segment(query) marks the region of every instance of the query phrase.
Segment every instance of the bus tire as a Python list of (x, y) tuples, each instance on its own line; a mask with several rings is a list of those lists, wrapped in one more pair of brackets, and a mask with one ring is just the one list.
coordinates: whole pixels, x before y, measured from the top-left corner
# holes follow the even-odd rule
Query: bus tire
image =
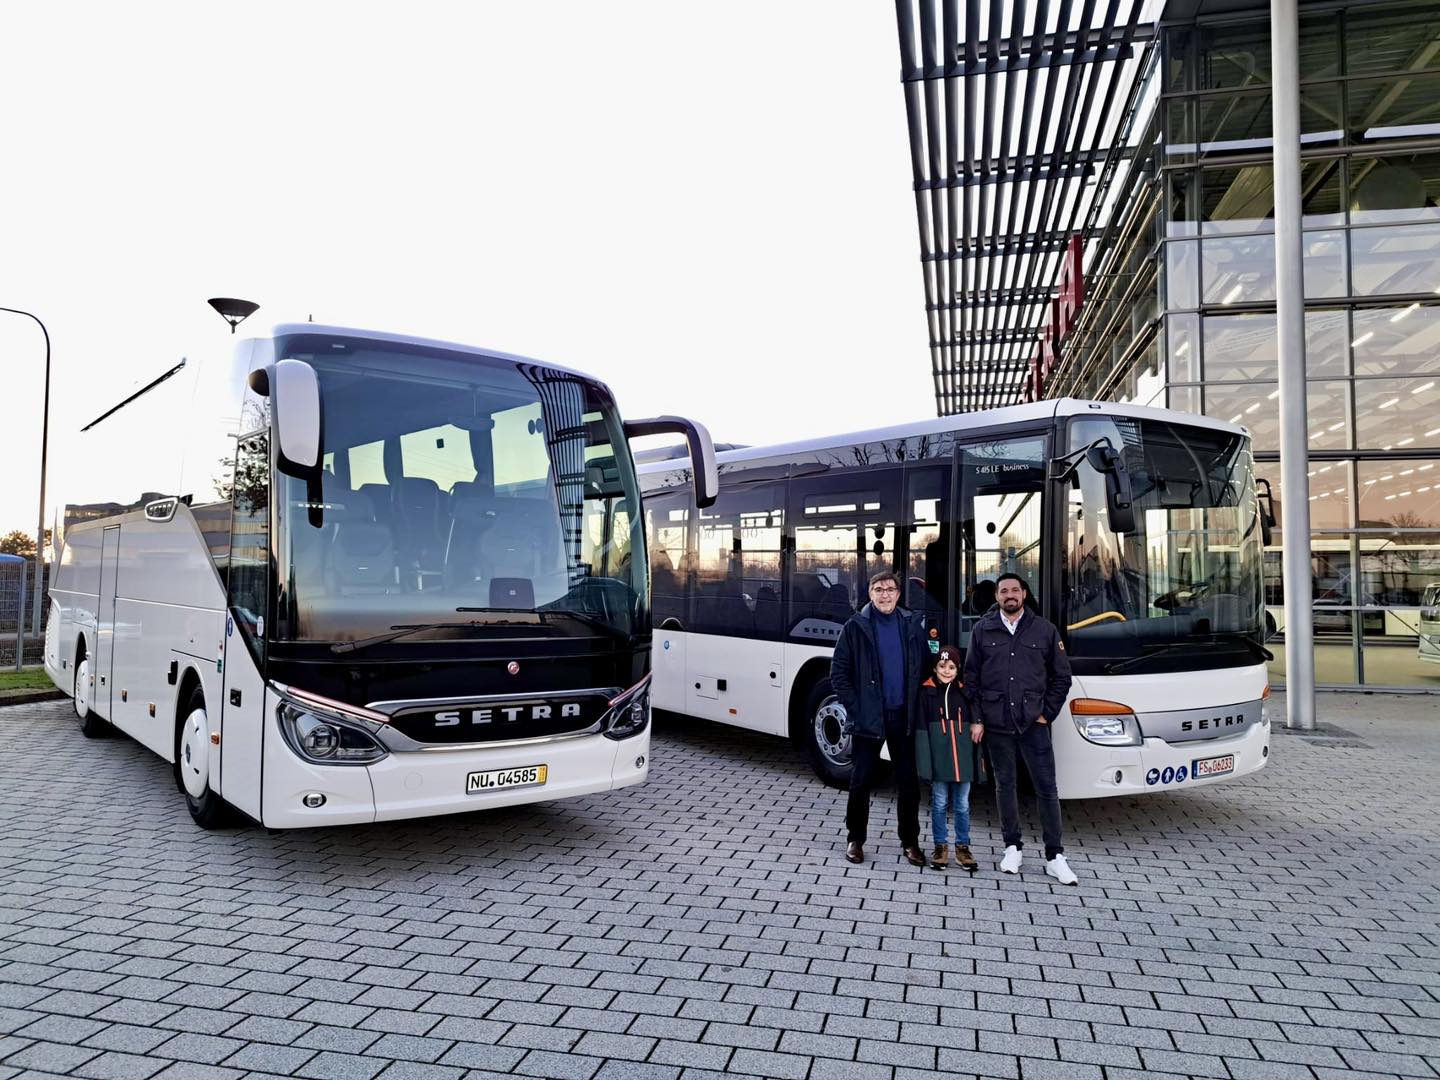
[(802, 719), (801, 737), (811, 764), (816, 774), (826, 785), (844, 790), (849, 786), (851, 771), (851, 736), (843, 727), (845, 711), (835, 694), (828, 677), (821, 677), (812, 687), (808, 695)]
[(232, 817), (229, 805), (208, 786), (208, 759), (211, 745), (208, 719), (202, 688), (197, 685), (193, 689), (177, 723), (175, 767), (176, 780), (185, 798), (188, 811), (196, 824), (206, 830), (221, 828), (231, 823)]
[(90, 708), (92, 689), (91, 680), (90, 661), (82, 643), (77, 653), (72, 697), (74, 708), (80, 723), (80, 731), (86, 738), (95, 739), (106, 737), (109, 733), (110, 725)]

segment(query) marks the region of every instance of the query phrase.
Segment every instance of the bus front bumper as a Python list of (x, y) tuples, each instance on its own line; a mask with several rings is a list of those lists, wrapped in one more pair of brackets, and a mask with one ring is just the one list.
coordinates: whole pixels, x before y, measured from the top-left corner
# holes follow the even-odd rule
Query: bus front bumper
[(1088, 776), (1067, 771), (1060, 782), (1060, 797), (1066, 799), (1099, 798), (1189, 789), (1235, 779), (1258, 771), (1268, 764), (1271, 728), (1267, 718), (1238, 736), (1173, 744), (1154, 738), (1146, 738), (1141, 746), (1110, 748), (1103, 765), (1093, 765)]
[[(650, 731), (648, 725), (642, 733), (619, 741), (596, 735), (476, 749), (393, 753), (374, 765), (349, 767), (316, 765), (302, 760), (279, 739), (267, 740), (263, 824), (271, 828), (298, 828), (397, 820), (451, 814), (593, 794), (642, 783), (649, 773)], [(467, 791), (469, 774), (526, 769), (544, 765), (545, 783)], [(321, 806), (306, 806), (306, 796), (324, 795)]]

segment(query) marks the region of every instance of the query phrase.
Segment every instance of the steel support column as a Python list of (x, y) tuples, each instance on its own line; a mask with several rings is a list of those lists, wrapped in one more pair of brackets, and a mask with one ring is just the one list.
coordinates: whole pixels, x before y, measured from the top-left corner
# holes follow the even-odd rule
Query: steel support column
[(1311, 532), (1309, 507), (1308, 440), (1301, 214), (1298, 30), (1297, 0), (1271, 0), (1272, 92), (1274, 148), (1275, 241), (1282, 508), (1287, 727), (1311, 731), (1316, 724), (1312, 600)]

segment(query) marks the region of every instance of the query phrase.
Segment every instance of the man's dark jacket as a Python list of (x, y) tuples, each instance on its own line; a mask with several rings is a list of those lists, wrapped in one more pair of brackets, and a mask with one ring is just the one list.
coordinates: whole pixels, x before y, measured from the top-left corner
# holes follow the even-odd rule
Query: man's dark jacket
[(997, 604), (975, 624), (966, 654), (963, 679), (972, 708), (972, 716), (992, 731), (1022, 733), (1041, 715), (1052, 724), (1065, 704), (1072, 679), (1070, 666), (1055, 626), (1026, 608), (1013, 636), (1007, 629)]
[[(832, 687), (845, 710), (853, 731), (858, 736), (879, 739), (885, 737), (882, 672), (871, 603), (867, 604), (845, 623), (834, 650), (830, 675)], [(922, 616), (897, 607), (895, 613), (898, 620), (904, 661), (905, 703), (905, 735), (912, 735), (919, 690), (927, 657)]]

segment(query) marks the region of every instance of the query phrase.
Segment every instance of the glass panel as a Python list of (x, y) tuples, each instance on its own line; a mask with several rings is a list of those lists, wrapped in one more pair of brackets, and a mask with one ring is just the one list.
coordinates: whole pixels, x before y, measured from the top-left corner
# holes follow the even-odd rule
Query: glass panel
[(1432, 446), (1440, 442), (1436, 437), (1440, 430), (1440, 382), (1433, 378), (1357, 380), (1355, 384), (1358, 446), (1362, 448), (1400, 449), (1415, 446)]
[(1351, 231), (1351, 255), (1354, 295), (1410, 294), (1440, 292), (1440, 225), (1410, 225), (1393, 227), (1358, 228)]
[(1196, 236), (1199, 230), (1197, 220), (1200, 206), (1199, 187), (1199, 174), (1191, 170), (1174, 170), (1167, 173), (1169, 197), (1168, 204), (1169, 209), (1166, 224), (1166, 237)]
[(1206, 237), (1202, 242), (1202, 274), (1204, 303), (1226, 305), (1275, 300), (1275, 251), (1273, 234), (1244, 236)]
[(1392, 460), (1388, 461), (1362, 461), (1358, 463), (1359, 523), (1363, 526), (1386, 526), (1396, 528), (1440, 528), (1440, 465), (1434, 460)]
[[(1432, 605), (1424, 608), (1386, 609), (1380, 612), (1364, 614), (1363, 655), (1364, 682), (1369, 685), (1418, 687), (1430, 690), (1440, 690), (1440, 609)], [(1429, 565), (1436, 565), (1433, 547)], [(1429, 576), (1431, 580), (1440, 580), (1433, 572)]]
[(1204, 233), (1234, 233), (1269, 232), (1273, 230), (1274, 202), (1272, 170), (1270, 166), (1256, 164), (1233, 167), (1209, 167), (1202, 171), (1201, 211)]
[[(902, 603), (911, 610), (942, 616), (946, 610), (948, 581), (953, 554), (950, 526), (950, 488), (952, 469), (949, 464), (907, 469), (905, 476), (905, 501), (908, 535), (905, 587)], [(937, 622), (932, 618), (929, 625), (936, 626)]]
[(1195, 385), (1183, 386), (1172, 385), (1168, 389), (1168, 407), (1173, 410), (1198, 414), (1202, 412), (1200, 387)]
[(1194, 100), (1189, 98), (1169, 101), (1165, 106), (1166, 132), (1166, 153), (1173, 158), (1194, 154), (1193, 119)]
[(1250, 21), (1236, 25), (1202, 28), (1197, 32), (1200, 57), (1197, 89), (1204, 90), (1269, 84), (1271, 71), (1271, 56), (1269, 26), (1267, 21)]
[(745, 637), (777, 637), (782, 630), (781, 563), (785, 491), (783, 482), (746, 483), (732, 475), (722, 476), (722, 488), (716, 503), (698, 513), (697, 557), (692, 585), (692, 630)]
[(1039, 573), (1041, 506), (1046, 470), (1044, 438), (1034, 437), (981, 443), (962, 447), (960, 461), (960, 526), (964, 546), (961, 561), (961, 646), (967, 644), (972, 624), (987, 612), (995, 601), (996, 580), (1002, 572), (1018, 573), (1029, 583), (1031, 599), (1038, 599), (1042, 583)]
[(1308, 232), (1303, 235), (1303, 260), (1304, 294), (1306, 298), (1341, 297), (1347, 295), (1346, 264), (1347, 249), (1346, 234), (1342, 231)]
[(1103, 439), (1123, 453), (1134, 490), (1135, 528), (1119, 535), (1110, 527), (1106, 476), (1086, 457), (1066, 482), (1066, 549), (1060, 609), (1071, 654), (1122, 660), (1136, 671), (1173, 670), (1176, 643), (1193, 651), (1195, 643), (1240, 654), (1246, 664), (1255, 662), (1252, 642), (1258, 644), (1263, 629), (1260, 530), (1248, 442), (1240, 435), (1170, 423), (1085, 417), (1071, 421), (1070, 450), (1080, 451)]
[(1343, 376), (1349, 372), (1349, 337), (1347, 312), (1343, 310), (1312, 309), (1305, 313), (1306, 335), (1306, 369), (1308, 378)]
[(1357, 224), (1377, 224), (1410, 221), (1432, 221), (1440, 218), (1440, 153), (1389, 155), (1385, 157), (1356, 157), (1350, 162), (1351, 194), (1349, 207), (1352, 221)]
[[(629, 635), (647, 615), (648, 567), (637, 555), (643, 548), (638, 490), (619, 418), (605, 388), (569, 373), (532, 364), (521, 365), (431, 345), (345, 338), (343, 351), (324, 333), (301, 333), (279, 342), (286, 355), (308, 360), (320, 379), (325, 451), (351, 467), (323, 476), (324, 515), (297, 512), (310, 504), (305, 484), (288, 476), (274, 497), (279, 513), (276, 561), (284, 588), (275, 631), (288, 640), (337, 642), (361, 639), (400, 624), (445, 623), (448, 638), (465, 637), (468, 625), (485, 623), (485, 635), (553, 634), (581, 638)], [(397, 639), (394, 649), (426, 650), (436, 637), (422, 634)], [(355, 394), (356, 370), (363, 370), (367, 393)], [(457, 620), (461, 610), (479, 618)], [(516, 621), (516, 608), (531, 615)]]
[[(1272, 144), (1272, 94), (1266, 90), (1260, 92), (1203, 97), (1197, 101), (1200, 154), (1239, 154), (1267, 150)], [(1334, 84), (1307, 85), (1301, 88), (1301, 142), (1307, 145), (1321, 145), (1340, 142), (1344, 135), (1339, 86)]]
[(1338, 227), (1346, 224), (1343, 191), (1344, 161), (1337, 157), (1303, 162), (1301, 183), (1302, 199), (1302, 225), (1307, 228)]
[(271, 552), (270, 543), (270, 512), (271, 468), (268, 433), (261, 433), (242, 440), (238, 446), (232, 494), (233, 514), (228, 582), (230, 608), (238, 624), (244, 627), (263, 652), (262, 620), (266, 613)]
[[(1431, 48), (1436, 20), (1440, 18), (1440, 4), (1432, 0), (1410, 0), (1374, 10), (1352, 9), (1345, 14), (1345, 34), (1347, 49), (1347, 69), (1349, 74), (1380, 74), (1420, 68), (1440, 68), (1440, 55)], [(1331, 21), (1331, 35), (1337, 36)]]
[[(1320, 530), (1351, 528), (1349, 466), (1344, 462), (1312, 462), (1308, 480), (1311, 521), (1312, 528)], [(1255, 464), (1256, 475), (1270, 483), (1274, 498), (1278, 537), (1284, 494), (1279, 461), (1262, 461)]]
[[(1360, 143), (1386, 139), (1427, 137), (1440, 133), (1440, 76), (1412, 77), (1407, 74), (1387, 77), (1383, 79), (1351, 81), (1347, 86), (1348, 118), (1352, 141)], [(1433, 24), (1428, 31), (1433, 35)]]
[(693, 572), (693, 559), (687, 558), (688, 534), (694, 514), (690, 493), (687, 485), (647, 493), (644, 500), (651, 565), (652, 595), (652, 610), (656, 626), (664, 626), (667, 620), (674, 620), (683, 626), (688, 622), (688, 601), (690, 580)]
[(1361, 533), (1359, 538), (1361, 591), (1366, 606), (1380, 610), (1364, 611), (1364, 679), (1368, 684), (1419, 686), (1440, 689), (1440, 533), (1408, 530), (1388, 533)]
[(795, 528), (795, 553), (790, 585), (790, 636), (834, 641), (834, 628), (824, 628), (824, 623), (843, 624), (866, 599), (866, 587), (871, 573), (879, 569), (896, 569), (900, 470), (892, 468), (871, 470), (858, 469), (831, 479), (823, 476), (792, 479), (789, 492), (791, 515)]
[[(1278, 385), (1273, 382), (1248, 382), (1244, 383), (1207, 384), (1205, 391), (1206, 413), (1212, 417), (1245, 426), (1250, 430), (1257, 450), (1271, 451), (1279, 448)], [(1309, 445), (1316, 450), (1336, 450), (1349, 448), (1347, 382), (1312, 382), (1307, 384), (1307, 409), (1310, 432)]]
[(1277, 378), (1276, 357), (1276, 317), (1273, 313), (1253, 314), (1243, 314), (1203, 317), (1203, 328), (1206, 378), (1210, 381), (1272, 379)]
[(1198, 266), (1199, 262), (1198, 241), (1170, 241), (1165, 244), (1166, 262), (1166, 285), (1167, 307), (1171, 309), (1195, 308), (1199, 306)]
[(1200, 378), (1199, 316), (1192, 314), (1167, 316), (1169, 379), (1173, 382), (1187, 382), (1196, 381)]
[(1398, 308), (1357, 309), (1353, 315), (1355, 372), (1359, 375), (1385, 375), (1426, 374), (1440, 372), (1440, 306), (1425, 306), (1416, 303)]
[[(1276, 316), (1269, 313), (1246, 313), (1233, 315), (1206, 316), (1203, 321), (1206, 378), (1213, 381), (1272, 379), (1278, 378), (1276, 352)], [(1346, 312), (1322, 309), (1306, 312), (1306, 354), (1307, 370), (1310, 377), (1342, 375), (1347, 371)]]

